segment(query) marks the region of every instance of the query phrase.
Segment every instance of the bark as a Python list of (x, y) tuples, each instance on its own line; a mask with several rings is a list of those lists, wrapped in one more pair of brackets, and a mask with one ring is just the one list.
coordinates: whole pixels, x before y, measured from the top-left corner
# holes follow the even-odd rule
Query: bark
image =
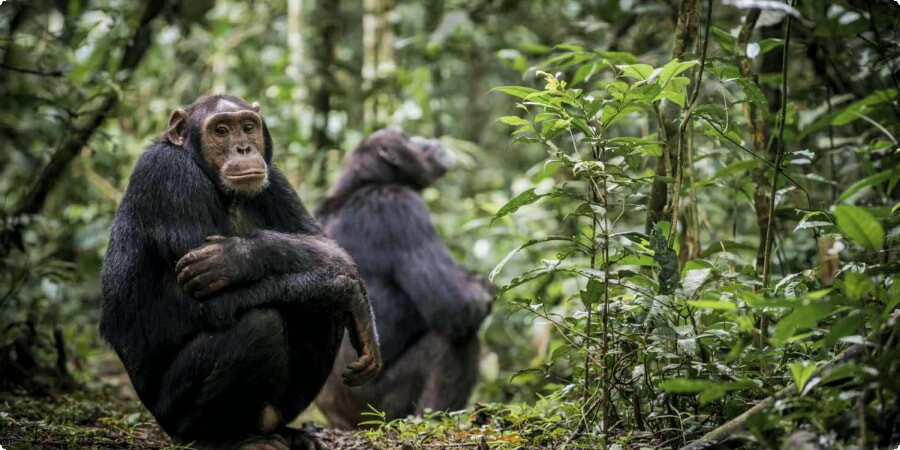
[[(700, 8), (699, 0), (682, 0), (678, 8), (675, 36), (672, 57), (681, 59), (688, 48), (694, 45), (698, 37)], [(677, 127), (672, 119), (678, 115), (679, 111), (668, 112), (663, 104), (660, 109), (660, 132), (664, 132), (664, 143), (663, 156), (657, 162), (655, 173), (658, 177), (666, 177), (674, 175), (670, 169), (672, 165), (671, 157), (678, 146), (678, 138)], [(668, 200), (668, 185), (663, 181), (654, 181), (651, 188), (651, 192), (648, 202), (648, 211), (645, 224), (645, 232), (649, 234), (656, 222), (664, 217), (664, 210)], [(678, 224), (672, 224), (673, 228)]]
[(389, 23), (386, 19), (386, 15), (392, 8), (392, 0), (363, 0), (363, 58), (362, 77), (366, 91), (365, 95), (367, 110), (364, 114), (364, 123), (368, 132), (380, 128), (385, 122), (383, 115), (389, 106), (389, 96), (383, 95), (372, 95), (385, 90), (379, 89), (380, 79), (380, 73), (389, 68), (393, 67), (395, 59), (393, 49), (393, 32)]
[[(50, 192), (60, 180), (71, 163), (92, 136), (118, 104), (119, 99), (113, 90), (102, 96), (101, 106), (89, 115), (71, 131), (68, 139), (64, 140), (51, 157), (50, 161), (15, 210), (14, 215), (35, 214), (41, 211)], [(117, 72), (124, 74), (123, 84), (127, 83), (151, 44), (152, 32), (151, 22), (158, 16), (165, 4), (165, 0), (151, 0), (147, 4), (139, 23), (125, 47)]]
[(312, 103), (314, 111), (311, 139), (311, 143), (317, 154), (316, 158), (319, 162), (319, 168), (314, 184), (321, 189), (327, 185), (328, 152), (336, 146), (328, 133), (328, 122), (331, 109), (332, 96), (336, 83), (335, 74), (335, 48), (338, 37), (340, 18), (340, 5), (339, 0), (317, 0), (312, 17), (316, 36), (315, 43), (312, 47), (312, 54), (316, 68), (314, 77), (316, 85), (315, 90), (312, 94)]

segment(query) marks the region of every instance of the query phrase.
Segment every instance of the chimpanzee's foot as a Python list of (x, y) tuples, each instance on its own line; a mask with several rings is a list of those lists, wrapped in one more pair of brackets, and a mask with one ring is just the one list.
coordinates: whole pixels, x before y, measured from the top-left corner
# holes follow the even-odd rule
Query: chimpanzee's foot
[(270, 435), (254, 436), (237, 443), (233, 448), (240, 450), (289, 450), (292, 448), (286, 438), (278, 434), (268, 434)]
[(328, 448), (322, 440), (324, 436), (322, 429), (310, 422), (303, 424), (301, 430), (284, 427), (278, 430), (278, 433), (288, 438), (289, 444), (291, 450), (328, 450)]

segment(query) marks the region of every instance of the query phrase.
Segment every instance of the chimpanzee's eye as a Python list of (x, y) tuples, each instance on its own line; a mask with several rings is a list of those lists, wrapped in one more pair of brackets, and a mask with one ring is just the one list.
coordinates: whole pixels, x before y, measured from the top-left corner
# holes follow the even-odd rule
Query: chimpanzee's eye
[(248, 122), (243, 125), (243, 131), (248, 134), (253, 132), (255, 128), (254, 124)]
[(222, 125), (220, 125), (215, 128), (215, 133), (220, 136), (225, 136), (228, 134), (229, 130), (226, 126)]

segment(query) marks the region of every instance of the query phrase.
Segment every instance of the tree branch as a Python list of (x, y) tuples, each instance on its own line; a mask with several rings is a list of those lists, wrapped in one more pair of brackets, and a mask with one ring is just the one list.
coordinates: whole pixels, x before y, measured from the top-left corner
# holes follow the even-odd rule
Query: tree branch
[[(29, 191), (16, 208), (13, 215), (36, 214), (42, 209), (49, 193), (56, 185), (70, 164), (111, 112), (117, 105), (119, 100), (114, 91), (104, 94), (99, 108), (84, 121), (82, 126), (76, 127), (69, 136), (57, 149)], [(127, 82), (145, 54), (151, 43), (152, 31), (150, 24), (159, 14), (165, 4), (165, 0), (150, 0), (135, 31), (129, 40), (118, 68), (117, 72), (125, 72), (123, 83)]]

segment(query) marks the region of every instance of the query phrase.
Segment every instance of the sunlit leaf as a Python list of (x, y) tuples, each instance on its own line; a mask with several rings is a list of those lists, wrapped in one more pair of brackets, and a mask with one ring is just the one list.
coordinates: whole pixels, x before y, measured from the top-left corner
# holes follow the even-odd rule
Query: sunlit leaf
[(872, 250), (880, 249), (883, 245), (885, 237), (884, 230), (880, 224), (869, 211), (864, 208), (850, 205), (840, 205), (835, 208), (834, 213), (837, 224), (841, 231), (857, 244)]
[(535, 89), (526, 87), (518, 86), (503, 86), (491, 89), (489, 92), (500, 92), (524, 99), (530, 95), (541, 92)]
[(502, 206), (494, 216), (494, 220), (501, 218), (516, 211), (521, 207), (535, 202), (549, 194), (537, 194), (534, 187), (521, 193)]
[(804, 387), (812, 375), (815, 371), (816, 367), (815, 363), (805, 362), (796, 362), (788, 364), (798, 392), (802, 392)]

